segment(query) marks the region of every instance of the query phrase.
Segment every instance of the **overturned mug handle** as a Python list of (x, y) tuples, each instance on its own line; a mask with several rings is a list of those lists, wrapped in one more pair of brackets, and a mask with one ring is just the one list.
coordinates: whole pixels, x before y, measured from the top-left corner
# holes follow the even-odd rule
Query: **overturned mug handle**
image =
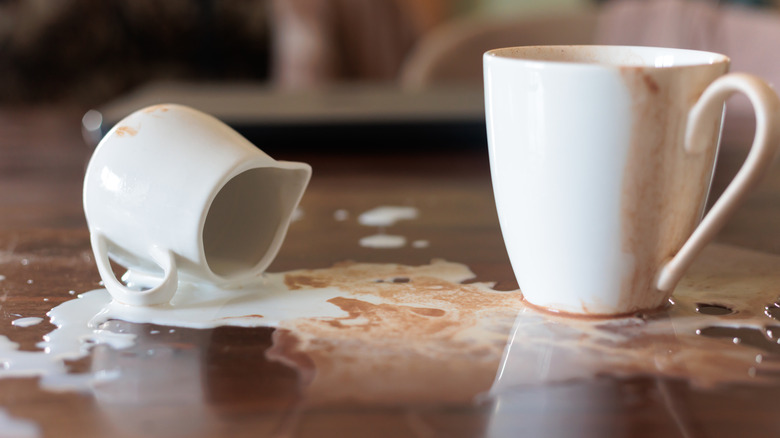
[(763, 80), (752, 75), (741, 73), (732, 73), (719, 78), (709, 85), (690, 112), (685, 141), (686, 152), (696, 154), (711, 146), (717, 141), (705, 127), (711, 126), (715, 120), (722, 117), (723, 106), (726, 99), (736, 92), (741, 92), (748, 97), (754, 109), (756, 118), (756, 130), (752, 146), (744, 163), (732, 181), (676, 255), (662, 267), (656, 281), (656, 287), (663, 292), (672, 290), (700, 251), (712, 240), (753, 186), (769, 167), (778, 149), (780, 142), (780, 100), (774, 90)]
[(98, 270), (106, 288), (115, 300), (124, 304), (135, 306), (148, 306), (168, 303), (176, 292), (178, 285), (178, 279), (176, 261), (172, 252), (153, 247), (150, 255), (165, 273), (162, 282), (153, 288), (141, 291), (129, 288), (118, 280), (111, 269), (108, 254), (108, 243), (106, 237), (98, 230), (91, 230), (91, 242), (96, 259)]

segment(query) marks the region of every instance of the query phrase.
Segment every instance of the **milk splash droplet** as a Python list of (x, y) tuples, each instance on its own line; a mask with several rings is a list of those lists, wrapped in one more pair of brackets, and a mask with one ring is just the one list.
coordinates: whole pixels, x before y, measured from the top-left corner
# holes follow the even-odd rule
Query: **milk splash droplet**
[(359, 242), (361, 246), (371, 248), (400, 248), (406, 245), (407, 239), (402, 236), (385, 234), (383, 228), (390, 226), (401, 220), (410, 220), (418, 218), (418, 210), (413, 207), (381, 206), (365, 212), (358, 217), (358, 222), (362, 225), (379, 227), (379, 233), (362, 238)]
[(394, 248), (400, 248), (406, 245), (406, 238), (402, 236), (379, 234), (375, 235), (369, 236), (360, 239), (360, 245), (364, 247), (373, 248), (383, 248), (387, 249)]
[(290, 220), (292, 222), (296, 222), (302, 219), (304, 215), (303, 211), (300, 207), (296, 207), (293, 211)]
[(410, 220), (418, 218), (418, 210), (413, 207), (381, 206), (363, 213), (359, 216), (358, 220), (361, 225), (383, 227), (390, 226), (401, 220)]
[(12, 325), (18, 327), (28, 327), (36, 325), (42, 322), (44, 318), (36, 317), (28, 317), (24, 318), (20, 318), (12, 321)]

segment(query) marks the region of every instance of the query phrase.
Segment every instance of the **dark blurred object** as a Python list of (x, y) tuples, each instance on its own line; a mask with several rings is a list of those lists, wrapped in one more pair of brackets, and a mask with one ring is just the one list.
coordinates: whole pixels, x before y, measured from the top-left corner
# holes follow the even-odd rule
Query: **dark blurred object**
[(482, 84), (482, 55), (485, 51), (496, 48), (526, 45), (565, 45), (592, 44), (598, 23), (598, 12), (596, 8), (583, 8), (568, 12), (533, 14), (529, 16), (499, 17), (468, 17), (446, 23), (424, 36), (410, 53), (402, 67), (399, 77), (402, 86), (407, 89), (418, 89), (445, 84)]
[(82, 120), (83, 133), (88, 144), (93, 146), (120, 120), (138, 109), (151, 105), (175, 102), (193, 107), (214, 116), (228, 124), (270, 155), (293, 150), (332, 153), (354, 152), (365, 153), (418, 150), (441, 150), (450, 152), (458, 148), (483, 147), (486, 143), (482, 87), (445, 87), (403, 92), (390, 85), (345, 84), (315, 91), (293, 92), (255, 83), (218, 83), (214, 82), (188, 83), (163, 83), (147, 85), (86, 113)]
[(385, 82), (394, 81), (402, 63), (414, 43), (424, 34), (454, 13), (453, 4), (448, 0), (273, 0), (273, 79), (276, 85), (288, 89), (312, 88), (335, 82), (354, 81)]
[(87, 104), (100, 102), (147, 80), (157, 78), (241, 78), (266, 79), (268, 75), (270, 52), (267, 2), (246, 0), (168, 0), (164, 1), (144, 0), (99, 1), (87, 0), (49, 0), (33, 1), (11, 0), (0, 3), (0, 91), (0, 102), (69, 100)]

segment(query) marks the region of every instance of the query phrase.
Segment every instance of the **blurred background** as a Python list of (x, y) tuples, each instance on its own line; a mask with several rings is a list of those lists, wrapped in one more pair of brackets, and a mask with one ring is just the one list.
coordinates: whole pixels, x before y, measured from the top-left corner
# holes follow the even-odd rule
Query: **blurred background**
[(704, 0), (296, 0), (0, 0), (0, 104), (71, 102), (86, 108), (97, 106), (144, 84), (161, 80), (212, 81), (253, 81), (281, 90), (307, 90), (348, 83), (379, 84), (415, 89), (448, 83), (481, 84), (481, 53), (487, 49), (505, 45), (591, 43), (658, 45), (715, 50), (733, 57), (735, 70), (746, 70), (780, 81), (780, 63), (773, 44), (780, 41), (779, 0), (708, 1)]

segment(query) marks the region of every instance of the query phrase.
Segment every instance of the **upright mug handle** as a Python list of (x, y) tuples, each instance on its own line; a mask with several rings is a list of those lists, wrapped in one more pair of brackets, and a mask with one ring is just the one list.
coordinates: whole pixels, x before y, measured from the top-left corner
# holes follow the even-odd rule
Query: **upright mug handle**
[(150, 254), (155, 261), (164, 271), (163, 281), (153, 288), (141, 291), (129, 288), (118, 280), (111, 269), (108, 254), (108, 245), (106, 237), (98, 230), (91, 230), (91, 242), (96, 259), (98, 270), (106, 288), (114, 299), (124, 304), (135, 306), (149, 306), (169, 303), (178, 288), (178, 280), (176, 260), (172, 252), (153, 247)]
[(709, 85), (690, 112), (686, 131), (685, 146), (686, 151), (693, 154), (701, 152), (716, 141), (705, 128), (721, 117), (725, 100), (736, 92), (741, 92), (748, 97), (754, 109), (756, 117), (756, 133), (749, 153), (744, 163), (732, 181), (676, 255), (660, 269), (656, 282), (657, 289), (667, 291), (673, 289), (699, 252), (711, 241), (733, 213), (749, 191), (771, 164), (780, 144), (780, 100), (774, 90), (763, 80), (752, 75), (741, 73), (732, 73), (719, 78)]

